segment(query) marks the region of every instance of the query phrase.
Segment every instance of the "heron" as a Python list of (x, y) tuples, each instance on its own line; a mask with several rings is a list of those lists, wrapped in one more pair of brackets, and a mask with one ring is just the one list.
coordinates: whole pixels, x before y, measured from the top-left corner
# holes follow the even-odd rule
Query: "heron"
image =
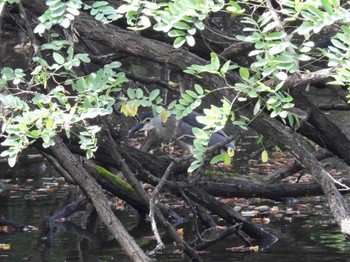
[[(160, 139), (166, 141), (171, 141), (173, 138), (179, 146), (185, 151), (192, 155), (193, 151), (193, 142), (195, 137), (192, 130), (195, 127), (203, 129), (204, 125), (197, 121), (197, 117), (202, 115), (194, 111), (189, 114), (180, 120), (177, 120), (174, 115), (170, 115), (164, 123), (161, 114), (154, 116), (153, 112), (151, 111), (142, 115), (140, 120), (129, 132), (129, 136), (133, 135), (139, 131), (150, 131), (152, 136)], [(219, 130), (219, 131), (212, 133), (208, 143), (208, 147), (214, 146), (216, 144), (222, 141), (227, 140), (227, 134), (223, 130)], [(229, 148), (235, 149), (235, 146), (233, 142), (229, 142), (223, 146), (220, 150), (226, 150)], [(149, 144), (149, 142), (146, 146), (146, 151)]]

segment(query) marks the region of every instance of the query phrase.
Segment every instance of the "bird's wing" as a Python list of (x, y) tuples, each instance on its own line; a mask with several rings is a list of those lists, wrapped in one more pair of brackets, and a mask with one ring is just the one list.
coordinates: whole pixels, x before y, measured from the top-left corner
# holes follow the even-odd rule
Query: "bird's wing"
[(182, 120), (187, 124), (193, 127), (203, 128), (204, 126), (205, 125), (197, 121), (197, 116), (201, 116), (202, 115), (196, 112), (193, 112), (183, 118)]

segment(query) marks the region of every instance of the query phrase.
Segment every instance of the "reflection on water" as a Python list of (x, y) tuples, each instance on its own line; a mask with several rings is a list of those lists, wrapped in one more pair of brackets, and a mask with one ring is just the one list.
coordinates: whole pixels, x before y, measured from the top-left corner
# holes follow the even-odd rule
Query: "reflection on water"
[[(329, 215), (314, 214), (306, 217), (296, 218), (292, 222), (282, 221), (275, 221), (263, 227), (273, 232), (280, 240), (267, 250), (257, 253), (233, 253), (225, 249), (233, 246), (242, 245), (235, 236), (213, 246), (206, 253), (200, 254), (204, 261), (283, 261), (350, 261), (348, 254), (350, 246), (336, 226), (323, 226), (318, 222), (332, 219)], [(4, 234), (0, 234), (0, 243), (11, 244), (11, 249), (7, 251), (0, 251), (0, 261), (21, 261), (25, 260), (32, 261), (130, 261), (117, 246), (106, 230), (102, 227), (95, 236), (80, 226), (85, 226), (86, 218), (80, 214), (73, 217), (71, 221), (63, 224), (56, 224), (52, 233), (52, 245), (48, 248), (40, 232)], [(11, 198), (5, 197), (0, 197), (0, 215), (20, 223), (28, 224), (42, 229), (44, 220), (58, 210), (59, 203), (56, 192), (49, 194), (44, 198), (33, 200), (24, 200), (24, 197)], [(137, 226), (138, 218), (133, 213), (121, 212), (117, 215), (142, 247), (146, 250), (151, 250), (154, 245), (154, 241), (150, 239), (151, 233), (148, 226)], [(173, 245), (169, 239), (164, 239), (169, 248), (166, 252), (156, 257), (157, 261), (183, 261), (186, 259), (173, 250)]]
[[(20, 161), (18, 165), (11, 169), (6, 164), (0, 165), (1, 178), (11, 178), (13, 183), (17, 183), (22, 186), (5, 197), (0, 194), (0, 216), (16, 222), (37, 227), (38, 231), (34, 232), (6, 234), (0, 234), (0, 243), (12, 245), (10, 250), (0, 250), (0, 261), (77, 261), (130, 261), (116, 243), (108, 232), (101, 226), (95, 235), (85, 228), (89, 212), (81, 212), (70, 218), (68, 222), (55, 224), (50, 235), (41, 233), (47, 218), (77, 198), (77, 192), (73, 187), (55, 186), (63, 182), (52, 177), (58, 177), (50, 165), (43, 163), (41, 158), (38, 160)], [(234, 235), (215, 245), (201, 254), (203, 261), (221, 262), (230, 261), (261, 261), (265, 262), (290, 261), (350, 261), (349, 255), (350, 245), (339, 231), (339, 227), (330, 223), (333, 219), (328, 210), (326, 202), (321, 197), (311, 199), (318, 208), (309, 209), (300, 216), (291, 217), (290, 221), (282, 218), (272, 217), (271, 223), (263, 225), (264, 229), (270, 231), (280, 239), (270, 248), (257, 253), (232, 253), (228, 248), (240, 246), (242, 242)], [(127, 229), (138, 242), (144, 250), (152, 250), (155, 244), (148, 224), (139, 225), (138, 216), (131, 212), (119, 211), (117, 215)], [(170, 239), (163, 237), (168, 248), (156, 257), (157, 261), (187, 261), (186, 257), (178, 253)], [(292, 201), (280, 205), (281, 209), (288, 207), (296, 211), (296, 205), (310, 204), (310, 199)], [(193, 235), (188, 236), (188, 232), (193, 232), (193, 223), (188, 223), (184, 226), (185, 238), (194, 239)], [(49, 184), (55, 189), (51, 191), (34, 191), (39, 188), (44, 188)]]

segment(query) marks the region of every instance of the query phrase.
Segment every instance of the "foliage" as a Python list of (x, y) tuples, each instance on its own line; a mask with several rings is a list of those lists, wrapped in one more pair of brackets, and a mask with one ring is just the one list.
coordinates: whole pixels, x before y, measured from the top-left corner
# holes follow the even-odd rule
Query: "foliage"
[[(144, 94), (143, 90), (140, 88), (132, 89), (134, 88), (128, 88), (127, 91), (127, 97), (120, 97), (120, 99), (124, 101), (123, 102), (121, 106), (121, 112), (126, 116), (136, 116), (138, 111), (139, 106), (146, 107), (150, 107), (155, 105), (159, 105), (162, 101), (162, 100), (159, 96), (160, 92), (159, 89), (156, 89), (151, 92), (148, 96)], [(162, 106), (158, 106), (156, 110), (159, 113), (163, 108)]]
[(136, 1), (130, 0), (126, 0), (127, 3), (118, 8), (118, 12), (124, 14), (127, 19), (128, 24), (130, 25), (129, 29), (136, 30), (142, 30), (151, 26), (152, 24), (151, 17), (157, 22), (153, 25), (153, 30), (165, 32), (169, 37), (175, 38), (173, 44), (176, 48), (181, 47), (185, 42), (190, 46), (195, 46), (195, 40), (194, 36), (198, 30), (202, 30), (205, 28), (204, 21), (211, 12), (217, 12), (224, 8), (225, 2), (221, 0), (217, 1), (211, 0), (202, 1), (196, 0), (180, 0), (158, 3), (145, 0)]
[[(259, 79), (271, 78), (280, 80), (282, 84), (275, 86), (275, 92), (281, 87), (288, 76), (296, 72), (301, 71), (299, 67), (299, 62), (308, 61), (315, 59), (311, 52), (315, 46), (314, 42), (310, 40), (312, 34), (317, 34), (325, 27), (339, 23), (345, 23), (339, 27), (341, 32), (332, 37), (331, 41), (332, 45), (329, 45), (327, 52), (321, 50), (321, 54), (329, 58), (328, 67), (338, 67), (332, 76), (337, 80), (331, 83), (349, 86), (347, 78), (347, 73), (349, 66), (349, 46), (350, 42), (348, 22), (349, 22), (349, 10), (342, 7), (339, 1), (310, 1), (300, 2), (287, 0), (279, 1), (280, 8), (279, 13), (283, 18), (283, 22), (275, 20), (273, 14), (274, 10), (267, 9), (256, 21), (253, 17), (245, 17), (243, 21), (248, 25), (243, 31), (250, 32), (250, 34), (243, 36), (237, 36), (237, 39), (254, 44), (255, 50), (251, 51), (249, 55), (255, 57), (256, 61), (252, 64), (251, 69), (253, 72), (260, 74)], [(284, 29), (290, 26), (288, 23), (292, 23), (299, 20), (303, 21), (300, 26), (287, 33)], [(274, 116), (278, 113), (281, 118), (289, 114), (282, 110), (274, 110), (272, 116)], [(284, 95), (279, 94), (273, 98), (273, 104), (279, 100), (282, 104)], [(296, 44), (299, 40), (300, 36), (304, 38), (301, 45)], [(288, 104), (286, 109), (292, 105)], [(290, 102), (290, 98), (286, 99)]]
[[(60, 131), (64, 130), (69, 138), (72, 130), (72, 125), (78, 124), (86, 129), (79, 133), (80, 142), (82, 149), (86, 150), (87, 156), (91, 157), (96, 149), (96, 133), (101, 129), (97, 126), (89, 125), (86, 120), (111, 113), (115, 99), (107, 94), (116, 91), (120, 91), (120, 84), (126, 81), (124, 74), (114, 72), (113, 69), (118, 68), (120, 64), (116, 63), (109, 64), (96, 72), (83, 77), (80, 77), (76, 80), (70, 80), (72, 89), (77, 93), (73, 96), (69, 95), (67, 84), (68, 80), (61, 84), (54, 79), (58, 73), (63, 76), (71, 73), (71, 67), (78, 54), (74, 56), (73, 54), (65, 58), (57, 53), (54, 59), (56, 63), (49, 65), (40, 58), (34, 59), (40, 64), (32, 73), (36, 82), (44, 89), (50, 89), (47, 95), (31, 92), (27, 92), (32, 96), (31, 103), (34, 107), (30, 107), (16, 96), (10, 95), (0, 97), (1, 101), (5, 101), (4, 106), (8, 108), (16, 109), (17, 113), (15, 117), (8, 119), (3, 119), (4, 123), (2, 127), (2, 132), (6, 134), (6, 138), (2, 145), (9, 148), (1, 153), (2, 157), (8, 156), (8, 161), (12, 167), (15, 163), (17, 154), (34, 142), (38, 139), (42, 139), (44, 148), (54, 145), (53, 137)], [(8, 70), (2, 70), (2, 79), (6, 81), (1, 87), (6, 87), (7, 81), (13, 80), (7, 73), (11, 75), (12, 71)], [(54, 80), (55, 86), (51, 86), (51, 78)]]
[(0, 0), (0, 4), (6, 3), (15, 4), (13, 3), (18, 3), (21, 1), (19, 0)]
[[(226, 99), (222, 99), (222, 107), (211, 105), (210, 109), (204, 109), (204, 115), (196, 117), (198, 121), (205, 126), (202, 128), (193, 128), (193, 132), (195, 136), (194, 145), (193, 156), (195, 159), (191, 164), (188, 171), (191, 172), (198, 168), (203, 163), (205, 155), (206, 149), (208, 146), (209, 141), (212, 134), (221, 130), (224, 128), (228, 119), (232, 113), (231, 110), (231, 105)], [(211, 160), (211, 163), (214, 164), (220, 161), (224, 161), (224, 164), (228, 166), (231, 164), (231, 158), (234, 154), (234, 148), (229, 148), (227, 152), (223, 152)]]
[(82, 1), (78, 0), (70, 0), (66, 1), (54, 0), (47, 0), (46, 5), (48, 6), (48, 10), (39, 18), (40, 22), (35, 28), (34, 33), (37, 33), (41, 35), (47, 30), (49, 30), (53, 25), (58, 24), (64, 28), (68, 28), (75, 17), (80, 14), (79, 8), (80, 10), (82, 6)]
[(205, 95), (204, 96), (204, 91), (200, 85), (196, 84), (195, 85), (195, 91), (190, 90), (186, 90), (181, 96), (179, 100), (175, 100), (169, 104), (168, 109), (177, 117), (175, 118), (179, 120), (191, 113), (194, 109), (201, 105), (202, 101), (202, 99)]
[(90, 10), (90, 14), (95, 17), (95, 19), (102, 22), (103, 23), (109, 23), (114, 21), (122, 17), (117, 11), (117, 10), (110, 6), (108, 2), (106, 1), (95, 1), (92, 5), (84, 4), (84, 10)]
[[(271, 117), (278, 117), (292, 126), (297, 119), (287, 110), (294, 106), (293, 99), (283, 87), (290, 76), (307, 72), (304, 67), (304, 63), (314, 61), (320, 55), (328, 59), (328, 66), (335, 69), (332, 74), (334, 80), (329, 84), (344, 85), (350, 89), (350, 73), (349, 56), (350, 44), (349, 11), (336, 0), (300, 1), (283, 0), (278, 2), (278, 7), (274, 8), (261, 0), (258, 7), (255, 2), (245, 1), (243, 3), (207, 0), (185, 0), (162, 2), (154, 2), (143, 0), (132, 1), (128, 0), (120, 7), (113, 7), (106, 1), (94, 1), (91, 5), (79, 0), (46, 0), (48, 9), (40, 18), (34, 32), (40, 35), (47, 31), (49, 41), (41, 46), (41, 50), (51, 54), (52, 59), (33, 57), (34, 70), (29, 75), (20, 68), (14, 69), (7, 67), (1, 68), (0, 88), (8, 90), (0, 98), (3, 105), (15, 111), (11, 118), (3, 118), (2, 132), (6, 139), (2, 144), (8, 147), (0, 156), (7, 156), (12, 167), (15, 163), (17, 154), (22, 150), (39, 139), (43, 140), (43, 146), (48, 147), (53, 145), (53, 138), (59, 131), (64, 131), (69, 138), (73, 134), (80, 138), (81, 147), (87, 151), (87, 155), (91, 157), (96, 149), (98, 126), (90, 125), (88, 120), (100, 116), (110, 114), (117, 101), (120, 109), (127, 116), (135, 116), (139, 107), (153, 107), (155, 112), (164, 115), (174, 114), (179, 120), (201, 105), (204, 97), (215, 90), (208, 91), (197, 83), (185, 90), (178, 99), (169, 104), (166, 111), (158, 89), (147, 93), (139, 88), (125, 88), (121, 85), (128, 81), (123, 73), (118, 72), (120, 62), (113, 62), (94, 72), (82, 76), (77, 73), (77, 69), (83, 64), (91, 63), (88, 54), (76, 52), (72, 43), (49, 33), (54, 24), (68, 29), (75, 18), (80, 15), (82, 10), (87, 10), (95, 19), (104, 23), (109, 23), (125, 17), (130, 30), (142, 30), (148, 28), (161, 32), (174, 39), (173, 46), (178, 48), (185, 44), (192, 46), (196, 43), (194, 35), (205, 28), (206, 19), (214, 12), (227, 12), (234, 18), (240, 15), (244, 25), (243, 34), (237, 36), (237, 40), (249, 43), (254, 46), (248, 56), (254, 61), (245, 68), (229, 61), (222, 61), (217, 54), (211, 53), (210, 63), (203, 65), (191, 65), (184, 72), (199, 79), (204, 74), (214, 74), (224, 79), (234, 70), (238, 72), (241, 82), (220, 87), (234, 93), (233, 98), (223, 98), (221, 106), (211, 106), (198, 121), (204, 124), (206, 128), (193, 130), (196, 136), (194, 155), (195, 159), (189, 170), (194, 171), (202, 162), (210, 134), (222, 128), (228, 122), (246, 129), (252, 119), (237, 115), (230, 109), (236, 101), (254, 103), (253, 113), (255, 117), (263, 110), (268, 110)], [(316, 49), (311, 36), (320, 32), (325, 27), (332, 26), (339, 23), (339, 32), (333, 36), (327, 50)], [(228, 163), (233, 151), (213, 158), (212, 162), (223, 161)], [(84, 130), (75, 135), (72, 130), (72, 126), (78, 126)], [(20, 1), (1, 0), (1, 4), (9, 3), (14, 4)], [(262, 161), (267, 161), (267, 152), (262, 155)], [(244, 15), (244, 10), (250, 10), (249, 14)]]

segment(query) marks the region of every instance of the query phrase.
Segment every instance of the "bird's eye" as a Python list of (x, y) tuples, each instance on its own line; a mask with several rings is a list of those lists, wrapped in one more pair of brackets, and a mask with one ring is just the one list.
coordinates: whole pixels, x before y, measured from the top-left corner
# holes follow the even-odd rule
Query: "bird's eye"
[(148, 123), (152, 120), (150, 118), (146, 118), (144, 121), (147, 123)]

